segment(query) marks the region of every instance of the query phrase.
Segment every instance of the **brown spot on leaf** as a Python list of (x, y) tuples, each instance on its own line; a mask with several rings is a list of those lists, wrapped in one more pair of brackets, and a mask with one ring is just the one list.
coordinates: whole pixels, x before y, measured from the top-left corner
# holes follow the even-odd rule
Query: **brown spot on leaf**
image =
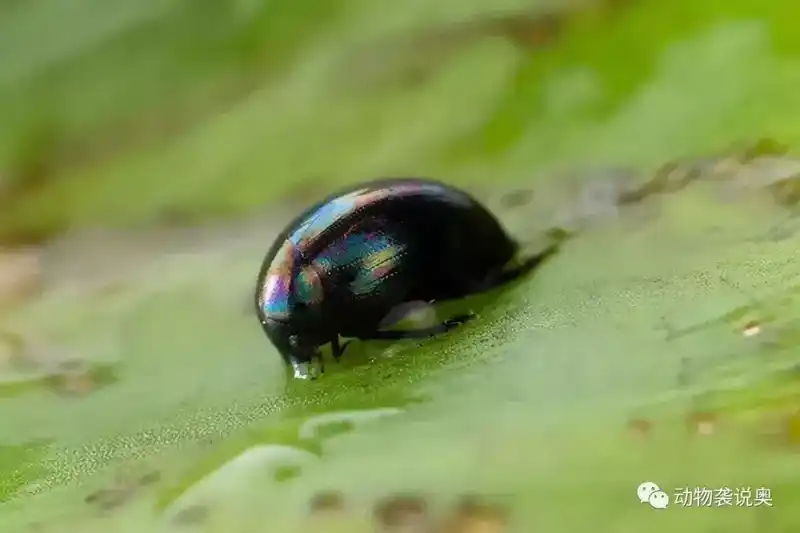
[(121, 472), (118, 472), (110, 487), (98, 490), (85, 497), (84, 501), (88, 504), (94, 505), (106, 510), (115, 508), (122, 505), (134, 497), (138, 492), (140, 488), (156, 483), (160, 478), (159, 472), (155, 471), (151, 471), (139, 477)]
[(444, 533), (501, 533), (508, 530), (508, 518), (506, 510), (498, 505), (484, 503), (473, 497), (464, 497), (456, 506), (450, 516), (446, 518), (442, 531)]
[(508, 39), (519, 48), (528, 50), (541, 48), (551, 43), (562, 34), (565, 25), (567, 13), (547, 13), (534, 15), (527, 13), (526, 14), (502, 16), (493, 19), (489, 19), (484, 22), (484, 30), (487, 35), (495, 35), (504, 37)]
[(154, 484), (161, 480), (161, 474), (157, 471), (152, 471), (143, 475), (139, 480), (139, 486), (149, 486)]
[(84, 501), (88, 504), (96, 506), (103, 510), (110, 510), (119, 507), (129, 501), (134, 492), (128, 487), (114, 487), (116, 488), (102, 489), (97, 491), (87, 496)]
[(377, 504), (374, 511), (374, 516), (380, 531), (387, 532), (404, 531), (409, 533), (413, 531), (426, 532), (431, 530), (430, 518), (426, 501), (420, 497), (408, 495), (387, 498)]
[(359, 531), (363, 529), (364, 517), (349, 510), (343, 493), (333, 490), (319, 491), (310, 499), (309, 503), (307, 520), (304, 531), (350, 531), (354, 529)]
[(309, 506), (312, 513), (339, 511), (343, 509), (345, 505), (344, 498), (341, 493), (333, 491), (325, 491), (316, 494), (311, 500)]
[(54, 374), (50, 379), (50, 384), (53, 390), (60, 394), (68, 396), (82, 396), (95, 389), (96, 383), (94, 377), (88, 364), (82, 361), (74, 359), (70, 359), (59, 364), (58, 368)]
[(506, 194), (501, 197), (500, 202), (501, 207), (510, 209), (517, 208), (530, 204), (533, 198), (533, 192), (529, 189), (520, 189)]
[(781, 206), (786, 207), (790, 207), (796, 205), (800, 200), (800, 178), (790, 178), (775, 182), (767, 186), (767, 189), (776, 203)]
[(15, 248), (13, 249), (0, 249), (0, 306), (15, 303), (37, 293), (41, 287), (41, 254), (39, 250), (34, 248)]
[(47, 380), (47, 384), (52, 391), (64, 397), (79, 397), (117, 381), (118, 377), (112, 364), (97, 364), (93, 365), (86, 361), (75, 358), (70, 358), (57, 363)]
[(652, 430), (652, 423), (648, 420), (639, 418), (641, 419), (634, 419), (628, 422), (628, 429), (630, 433), (634, 436), (639, 437), (645, 437), (649, 436)]
[(177, 525), (187, 526), (200, 524), (206, 521), (210, 513), (207, 505), (196, 504), (185, 508), (180, 511), (173, 517), (172, 522)]
[(699, 170), (690, 164), (678, 161), (672, 161), (664, 164), (653, 174), (651, 178), (637, 187), (626, 190), (621, 193), (619, 199), (620, 204), (638, 203), (652, 196), (680, 191), (699, 177)]
[(717, 428), (718, 421), (715, 414), (706, 412), (695, 412), (687, 417), (686, 422), (687, 429), (692, 435), (708, 436), (713, 435)]

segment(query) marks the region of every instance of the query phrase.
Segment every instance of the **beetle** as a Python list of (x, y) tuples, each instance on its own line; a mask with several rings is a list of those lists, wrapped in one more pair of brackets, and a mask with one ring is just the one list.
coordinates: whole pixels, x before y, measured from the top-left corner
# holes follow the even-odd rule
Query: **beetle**
[(499, 287), (529, 272), (558, 250), (560, 242), (555, 242), (538, 255), (514, 263), (519, 248), (488, 209), (464, 191), (435, 180), (418, 178), (383, 178), (349, 187), (331, 195), (301, 213), (281, 232), (265, 256), (258, 274), (255, 294), (256, 312), (265, 333), (297, 378), (312, 379), (323, 370), (319, 348), (330, 343), (334, 359), (338, 361), (350, 340), (390, 340), (423, 338), (445, 332), (473, 318), (472, 314), (458, 315), (428, 327), (406, 330), (387, 330), (386, 326), (397, 322), (404, 312), (416, 306), (457, 299)]

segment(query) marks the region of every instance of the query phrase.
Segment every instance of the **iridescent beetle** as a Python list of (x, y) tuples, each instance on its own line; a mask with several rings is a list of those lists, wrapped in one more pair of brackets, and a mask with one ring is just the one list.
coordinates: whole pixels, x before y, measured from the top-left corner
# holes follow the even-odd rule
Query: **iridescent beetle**
[(320, 347), (330, 342), (334, 358), (338, 360), (347, 344), (339, 339), (380, 340), (423, 338), (444, 332), (472, 318), (471, 314), (455, 316), (429, 327), (409, 330), (386, 330), (387, 326), (401, 319), (405, 309), (463, 297), (498, 287), (529, 272), (558, 249), (558, 241), (534, 257), (512, 264), (519, 248), (488, 210), (465, 192), (433, 180), (394, 178), (363, 183), (330, 196), (303, 212), (280, 234), (266, 255), (259, 273), (255, 298), (258, 317), (266, 334), (298, 378), (316, 378), (315, 360), (322, 372)]

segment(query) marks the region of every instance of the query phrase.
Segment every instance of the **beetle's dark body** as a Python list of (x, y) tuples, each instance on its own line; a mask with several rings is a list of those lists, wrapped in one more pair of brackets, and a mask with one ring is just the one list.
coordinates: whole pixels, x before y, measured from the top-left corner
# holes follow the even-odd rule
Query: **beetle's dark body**
[(396, 306), (413, 301), (440, 301), (460, 298), (495, 287), (531, 269), (541, 261), (541, 255), (511, 273), (504, 268), (515, 257), (518, 247), (488, 210), (465, 192), (432, 180), (414, 179), (383, 179), (356, 186), (332, 195), (307, 210), (288, 225), (266, 255), (259, 275), (256, 296), (257, 312), (266, 334), (297, 373), (298, 365), (310, 363), (320, 346), (331, 342), (336, 358), (342, 353), (338, 337), (365, 339), (420, 337), (449, 329), (454, 322), (447, 322), (429, 330), (401, 333), (381, 331), (382, 321)]

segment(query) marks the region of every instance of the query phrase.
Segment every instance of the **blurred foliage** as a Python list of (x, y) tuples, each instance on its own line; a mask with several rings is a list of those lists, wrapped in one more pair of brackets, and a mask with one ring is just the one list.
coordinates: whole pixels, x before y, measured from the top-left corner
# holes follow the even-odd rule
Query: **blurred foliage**
[(7, 194), (45, 185), (65, 172), (66, 168), (148, 143), (164, 141), (220, 105), (219, 99), (241, 98), (248, 90), (267, 84), (291, 64), (296, 52), (337, 20), (345, 3), (339, 0), (301, 0), (291, 4), (273, 1), (214, 2), (209, 0), (168, 2), (148, 1), (133, 4), (84, 1), (64, 6), (50, 0), (37, 0), (31, 3), (3, 5), (0, 17), (0, 93), (0, 166)]
[[(783, 0), (667, 3), (650, 0), (548, 6), (515, 0), (494, 6), (477, 1), (428, 7), (420, 3), (383, 10), (356, 0), (189, 2), (149, 0), (129, 5), (88, 0), (65, 7), (51, 0), (7, 4), (0, 26), (0, 113), (0, 174), (5, 185), (5, 199), (0, 199), (0, 238), (6, 241), (42, 240), (69, 227), (93, 225), (127, 226), (169, 220), (191, 221), (252, 211), (282, 197), (306, 202), (316, 191), (380, 174), (429, 174), (463, 183), (486, 181), (486, 175), (502, 173), (511, 181), (554, 166), (587, 162), (640, 165), (714, 150), (743, 138), (777, 136), (792, 145), (800, 136), (792, 116), (800, 106), (795, 86), (800, 73), (796, 58), (800, 42), (790, 23), (798, 7)], [(375, 71), (405, 73), (405, 84), (373, 84)]]
[[(489, 164), (513, 180), (538, 169), (589, 160), (639, 165), (711, 150), (740, 139), (773, 134), (792, 144), (799, 136), (792, 115), (798, 109), (796, 52), (800, 44), (791, 25), (797, 6), (783, 0), (667, 3), (650, 0), (546, 6), (515, 0), (492, 6), (478, 1), (429, 7), (420, 3), (384, 10), (357, 0), (305, 0), (292, 3), (245, 0), (224, 3), (145, 1), (129, 5), (85, 1), (66, 7), (50, 0), (3, 6), (0, 69), (0, 173), (7, 189), (0, 214), (0, 235), (6, 240), (40, 240), (71, 226), (136, 224), (164, 219), (192, 219), (251, 211), (287, 194), (305, 202), (310, 192), (382, 173), (433, 174), (448, 180), (481, 182)], [(376, 65), (388, 72), (410, 68), (417, 82), (407, 87), (371, 86), (363, 77)], [(344, 90), (336, 79), (361, 80), (362, 90)], [(366, 63), (349, 61), (352, 52), (373, 56)]]

